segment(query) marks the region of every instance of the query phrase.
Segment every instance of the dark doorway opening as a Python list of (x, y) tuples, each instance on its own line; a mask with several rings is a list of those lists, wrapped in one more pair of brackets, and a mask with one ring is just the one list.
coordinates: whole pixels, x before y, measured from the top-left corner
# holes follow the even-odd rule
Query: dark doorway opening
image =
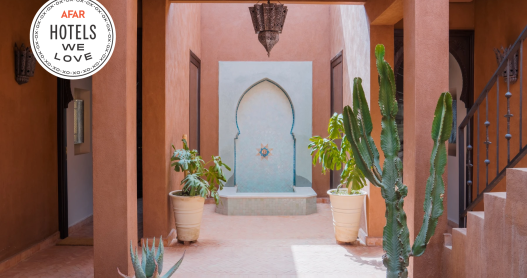
[[(137, 31), (137, 67), (136, 72), (137, 76), (136, 89), (136, 133), (137, 155), (137, 213), (138, 217), (137, 221), (138, 225), (138, 235), (141, 239), (143, 235), (143, 188), (143, 168), (142, 137), (143, 130), (142, 125), (142, 49), (143, 43), (142, 36), (142, 28), (139, 27)], [(141, 4), (141, 1), (138, 3)]]
[[(458, 63), (462, 72), (463, 87), (460, 93), (460, 101), (464, 103), (463, 106), (468, 110), (472, 107), (474, 98), (474, 31), (470, 30), (450, 30), (449, 37), (449, 51)], [(396, 98), (399, 108), (399, 112), (396, 117), (396, 121), (400, 137), (401, 149), (399, 155), (402, 161), (404, 145), (403, 134), (404, 121), (403, 117), (404, 105), (404, 49), (404, 31), (401, 29), (396, 29), (394, 33), (394, 72), (396, 84)]]
[(68, 237), (68, 198), (67, 189), (68, 185), (67, 170), (67, 139), (66, 134), (67, 128), (66, 123), (67, 125), (66, 109), (68, 104), (72, 99), (70, 85), (70, 81), (61, 78), (57, 78), (57, 146), (58, 168), (58, 182), (59, 224), (59, 231), (61, 240)]
[[(463, 196), (464, 186), (460, 186), (460, 183), (452, 181), (459, 181), (459, 177), (464, 175), (463, 173), (468, 166), (458, 165), (460, 149), (465, 149), (466, 145), (456, 140), (457, 135), (456, 133), (458, 125), (472, 107), (474, 103), (474, 30), (450, 30), (449, 39), (450, 83), (450, 90), (452, 94), (455, 119), (456, 121), (454, 131), (448, 141), (448, 172), (448, 181), (449, 190), (447, 191), (448, 197), (448, 220), (450, 227), (457, 227), (459, 223), (457, 223), (461, 210), (461, 205), (455, 205), (460, 201), (458, 196)], [(396, 82), (396, 96), (400, 111), (404, 111), (404, 47), (403, 30), (395, 30), (394, 37), (394, 71)], [(401, 113), (397, 115), (396, 120), (400, 134), (401, 146), (400, 158), (403, 159), (403, 132), (404, 120)], [(468, 145), (473, 145), (474, 125), (471, 121), (468, 127)], [(459, 87), (459, 75), (462, 80), (462, 85)]]
[[(343, 100), (343, 53), (341, 50), (330, 62), (331, 68), (331, 113), (330, 117), (335, 113), (342, 114), (344, 105)], [(334, 171), (330, 171), (330, 189), (337, 188), (340, 183), (340, 177), (343, 170), (336, 170)], [(341, 140), (335, 140), (336, 144), (340, 146)]]

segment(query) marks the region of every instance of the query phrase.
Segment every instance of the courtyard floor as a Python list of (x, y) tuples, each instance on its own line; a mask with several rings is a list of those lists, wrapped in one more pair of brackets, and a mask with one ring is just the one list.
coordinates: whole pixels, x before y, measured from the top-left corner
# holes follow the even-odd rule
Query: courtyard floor
[[(333, 232), (331, 212), (329, 204), (317, 204), (318, 213), (306, 216), (227, 216), (214, 213), (215, 205), (207, 204), (205, 208), (202, 224), (202, 230), (198, 242), (187, 246), (179, 244), (174, 247), (166, 247), (164, 263), (166, 270), (177, 261), (186, 249), (186, 254), (182, 265), (173, 277), (355, 277), (360, 278), (385, 277), (385, 269), (382, 264), (382, 248), (336, 244)], [(37, 253), (4, 273), (0, 273), (0, 277), (93, 277), (93, 247), (79, 246), (54, 246)]]

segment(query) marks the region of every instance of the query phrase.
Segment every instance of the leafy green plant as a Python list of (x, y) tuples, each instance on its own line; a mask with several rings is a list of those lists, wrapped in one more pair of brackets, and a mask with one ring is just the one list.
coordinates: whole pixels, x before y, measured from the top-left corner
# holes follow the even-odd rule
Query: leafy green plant
[(389, 64), (384, 60), (385, 50), (383, 45), (377, 45), (375, 50), (377, 69), (379, 73), (379, 104), (382, 117), (381, 147), (385, 158), (382, 170), (379, 163), (379, 154), (371, 136), (373, 127), (367, 102), (362, 87), (360, 78), (355, 78), (353, 89), (353, 111), (348, 105), (344, 109), (343, 117), (346, 137), (350, 144), (358, 167), (369, 181), (376, 186), (381, 188), (381, 192), (386, 204), (386, 225), (383, 232), (383, 248), (385, 252), (383, 262), (387, 269), (387, 277), (408, 277), (409, 256), (419, 256), (423, 254), (430, 239), (434, 233), (440, 216), (443, 212), (444, 183), (442, 177), (446, 165), (447, 157), (445, 142), (450, 137), (452, 126), (452, 97), (448, 92), (442, 93), (438, 101), (435, 111), (431, 134), (434, 144), (430, 161), (430, 175), (427, 181), (424, 205), (425, 214), (422, 227), (410, 249), (409, 231), (407, 226), (406, 215), (403, 209), (404, 199), (407, 195), (408, 189), (402, 182), (402, 163), (397, 155), (400, 149), (400, 143), (395, 119), (398, 109), (395, 97), (395, 84), (393, 71)]
[[(206, 199), (208, 196), (213, 197), (217, 205), (219, 202), (218, 190), (222, 190), (226, 181), (222, 168), (223, 167), (230, 171), (230, 167), (223, 163), (219, 156), (212, 156), (212, 160), (206, 163), (205, 163), (196, 150), (190, 150), (187, 143), (186, 139), (183, 139), (183, 149), (177, 149), (172, 145), (174, 152), (171, 158), (172, 165), (176, 172), (185, 172), (185, 177), (180, 184), (184, 185), (181, 192), (182, 196), (200, 196)], [(206, 165), (211, 163), (214, 163), (207, 168)]]
[[(135, 273), (135, 278), (169, 278), (174, 274), (181, 264), (184, 258), (184, 254), (176, 264), (170, 269), (169, 269), (165, 275), (160, 276), (161, 272), (162, 274), (164, 249), (162, 238), (160, 238), (160, 242), (159, 247), (156, 254), (155, 245), (155, 239), (154, 237), (151, 249), (148, 248), (148, 240), (142, 244), (142, 257), (140, 262), (138, 257), (137, 246), (134, 254), (132, 243), (130, 241), (130, 250), (131, 258)], [(122, 277), (129, 278), (131, 277), (122, 274), (118, 268), (118, 272)]]
[[(343, 186), (347, 189), (347, 194), (361, 194), (360, 190), (366, 185), (364, 176), (360, 169), (356, 166), (355, 160), (352, 154), (351, 144), (345, 138), (345, 130), (343, 124), (343, 115), (335, 113), (330, 119), (328, 127), (328, 137), (324, 138), (317, 136), (310, 138), (311, 142), (309, 146), (313, 160), (312, 162), (315, 166), (317, 162), (321, 164), (324, 175), (329, 170), (342, 170), (341, 175), (340, 184), (334, 192), (338, 194), (343, 192), (339, 189)], [(338, 147), (340, 139), (340, 149)]]

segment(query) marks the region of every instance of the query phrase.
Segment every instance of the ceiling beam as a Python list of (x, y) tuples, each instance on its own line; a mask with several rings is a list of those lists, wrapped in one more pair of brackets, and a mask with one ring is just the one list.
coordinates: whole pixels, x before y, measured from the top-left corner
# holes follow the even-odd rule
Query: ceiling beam
[[(393, 25), (400, 21), (403, 17), (403, 0), (369, 0), (365, 5), (366, 12), (370, 20), (370, 25)], [(471, 2), (474, 0), (449, 0), (450, 3), (466, 3)]]
[(400, 21), (403, 17), (403, 0), (369, 0), (365, 5), (366, 12), (370, 20), (370, 25), (393, 25)]
[[(373, 6), (386, 6), (386, 2), (394, 2), (397, 0), (285, 0), (281, 1), (275, 0), (270, 1), (276, 3), (280, 2), (286, 4), (323, 4), (346, 5), (365, 5), (368, 1), (368, 3), (372, 3)], [(257, 0), (168, 0), (168, 2), (173, 3), (247, 3), (252, 4), (258, 2)], [(451, 2), (471, 2), (474, 0), (448, 0)], [(260, 3), (267, 1), (265, 0), (260, 0)]]
[[(325, 4), (346, 5), (364, 5), (367, 0), (283, 0), (279, 0), (283, 4)], [(170, 3), (235, 3), (256, 4), (259, 0), (169, 0)], [(260, 0), (260, 3), (264, 3), (268, 1), (265, 0)], [(273, 3), (278, 3), (278, 1), (272, 0)]]

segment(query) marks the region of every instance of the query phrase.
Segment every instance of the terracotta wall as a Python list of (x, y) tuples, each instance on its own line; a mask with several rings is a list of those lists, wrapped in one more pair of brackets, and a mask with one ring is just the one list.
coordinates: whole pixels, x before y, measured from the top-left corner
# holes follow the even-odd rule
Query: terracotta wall
[[(330, 110), (330, 42), (329, 5), (287, 5), (289, 10), (283, 32), (280, 36), (280, 41), (273, 49), (269, 58), (254, 31), (248, 9), (249, 4), (202, 4), (202, 22), (201, 27), (202, 39), (201, 122), (201, 147), (203, 156), (208, 157), (218, 154), (218, 82), (219, 61), (313, 61), (313, 134), (326, 136)], [(313, 167), (313, 188), (319, 196), (327, 196), (326, 192), (329, 188), (329, 175), (321, 175), (321, 167)]]
[[(362, 78), (362, 83), (365, 94), (371, 108), (375, 127), (374, 136), (376, 140), (380, 138), (380, 115), (376, 119), (376, 111), (379, 111), (376, 99), (378, 98), (378, 90), (376, 78), (377, 74), (375, 66), (372, 67), (370, 63), (375, 61), (374, 54), (375, 43), (382, 43), (389, 49), (393, 49), (393, 25), (388, 31), (382, 32), (377, 32), (377, 30), (385, 30), (387, 27), (369, 26), (369, 20), (364, 6), (336, 5), (331, 5), (330, 9), (331, 31), (331, 53), (332, 57), (343, 50), (344, 90), (344, 105), (352, 105), (352, 93), (353, 81), (356, 76)], [(370, 185), (363, 189), (368, 192), (365, 211), (361, 219), (361, 229), (365, 234), (361, 234), (361, 239), (366, 241), (367, 244), (376, 244), (369, 238), (378, 238), (382, 237), (382, 231), (385, 224), (384, 209), (384, 201), (381, 196), (380, 189)], [(373, 75), (375, 81), (371, 83)], [(375, 137), (376, 132), (378, 132), (378, 136)], [(393, 54), (388, 56), (393, 58)]]
[[(389, 26), (376, 25), (370, 27), (370, 82), (371, 86), (370, 101), (370, 106), (371, 116), (374, 127), (372, 133), (372, 137), (380, 151), (380, 138), (382, 129), (381, 124), (382, 117), (378, 103), (379, 99), (379, 95), (378, 72), (376, 66), (375, 48), (377, 44), (384, 44), (386, 51), (385, 59), (392, 67), (394, 63), (394, 26)], [(377, 245), (382, 244), (383, 229), (386, 224), (386, 219), (385, 215), (386, 207), (384, 198), (382, 197), (380, 188), (370, 185), (370, 193), (367, 200), (368, 214), (368, 237), (374, 240), (367, 240), (367, 244), (371, 245), (375, 243)], [(384, 153), (379, 151), (381, 164), (384, 160)]]
[(369, 102), (370, 89), (370, 79), (369, 48), (370, 42), (368, 21), (366, 13), (363, 6), (349, 6), (333, 5), (329, 7), (330, 13), (331, 35), (330, 39), (331, 57), (335, 57), (341, 50), (343, 54), (343, 58), (344, 80), (343, 78), (344, 89), (343, 93), (344, 105), (351, 105), (352, 101), (352, 95), (353, 79), (360, 76), (363, 80), (364, 91)]
[(449, 3), (449, 26), (451, 30), (474, 30), (474, 4), (476, 1), (464, 3)]
[[(190, 50), (200, 58), (202, 53), (201, 36), (201, 14), (202, 4), (170, 4), (168, 12), (167, 22), (165, 79), (166, 89), (166, 100), (165, 104), (166, 114), (166, 131), (165, 135), (166, 143), (166, 163), (169, 173), (169, 183), (173, 190), (181, 188), (180, 182), (183, 177), (182, 173), (177, 173), (169, 166), (171, 150), (171, 143), (177, 148), (182, 148), (182, 144), (181, 139), (183, 134), (189, 134), (189, 82)], [(202, 84), (206, 81), (201, 80)]]
[[(527, 24), (527, 18), (524, 13), (527, 9), (527, 2), (520, 0), (503, 1), (497, 0), (490, 0), (486, 1), (475, 1), (475, 9), (474, 13), (475, 23), (475, 70), (474, 77), (475, 98), (478, 97), (497, 68), (497, 62), (492, 49), (513, 44)], [(507, 144), (504, 136), (507, 130), (507, 122), (505, 117), (507, 106), (505, 95), (507, 90), (505, 81), (501, 77), (499, 83), (500, 88), (499, 107), (499, 146), (500, 150), (499, 165), (501, 170), (507, 163)], [(489, 115), (491, 124), (489, 128), (489, 135), (491, 143), (489, 150), (489, 158), (491, 162), (489, 166), (489, 181), (496, 177), (496, 126), (497, 106), (496, 85), (489, 95)], [(519, 82), (510, 86), (510, 90), (512, 94), (511, 101), (511, 136), (511, 157), (518, 153), (519, 145)], [(485, 184), (484, 160), (486, 155), (485, 147), (483, 143), (485, 136), (485, 105), (480, 113), (480, 162), (480, 173), (479, 180), (481, 193)], [(527, 104), (524, 96), (523, 103), (523, 144), (527, 143), (526, 128), (526, 113)], [(505, 191), (505, 179), (493, 191)], [(517, 167), (527, 167), (527, 162), (525, 158)], [(477, 189), (476, 184), (478, 179), (474, 179), (474, 196)], [(479, 206), (477, 210), (482, 210), (484, 206)], [(524, 70), (524, 81), (527, 76)], [(527, 64), (527, 57), (523, 63)]]
[(158, 237), (162, 235), (166, 237), (174, 226), (172, 212), (168, 195), (170, 191), (181, 188), (180, 182), (184, 175), (175, 172), (170, 166), (171, 148), (172, 143), (177, 149), (182, 147), (181, 139), (183, 134), (189, 134), (189, 81), (190, 51), (194, 52), (199, 58), (201, 54), (201, 4), (169, 4), (167, 0), (143, 1), (143, 18), (150, 18), (143, 22), (143, 188), (144, 238)]
[(356, 76), (362, 78), (364, 90), (368, 101), (370, 100), (370, 33), (368, 20), (364, 6), (346, 5), (330, 5), (331, 39), (330, 45), (332, 58), (343, 50), (344, 88), (343, 94), (345, 105), (352, 105), (352, 92), (353, 80)]
[(14, 73), (14, 57), (13, 48), (15, 43), (29, 45), (29, 32), (32, 19), (45, 0), (29, 0), (25, 1), (0, 1), (0, 32), (2, 36), (0, 43), (0, 178), (0, 246), (0, 261), (31, 246), (58, 231), (57, 151), (56, 110), (56, 79), (37, 64), (35, 74), (28, 83), (21, 85), (16, 84)]

